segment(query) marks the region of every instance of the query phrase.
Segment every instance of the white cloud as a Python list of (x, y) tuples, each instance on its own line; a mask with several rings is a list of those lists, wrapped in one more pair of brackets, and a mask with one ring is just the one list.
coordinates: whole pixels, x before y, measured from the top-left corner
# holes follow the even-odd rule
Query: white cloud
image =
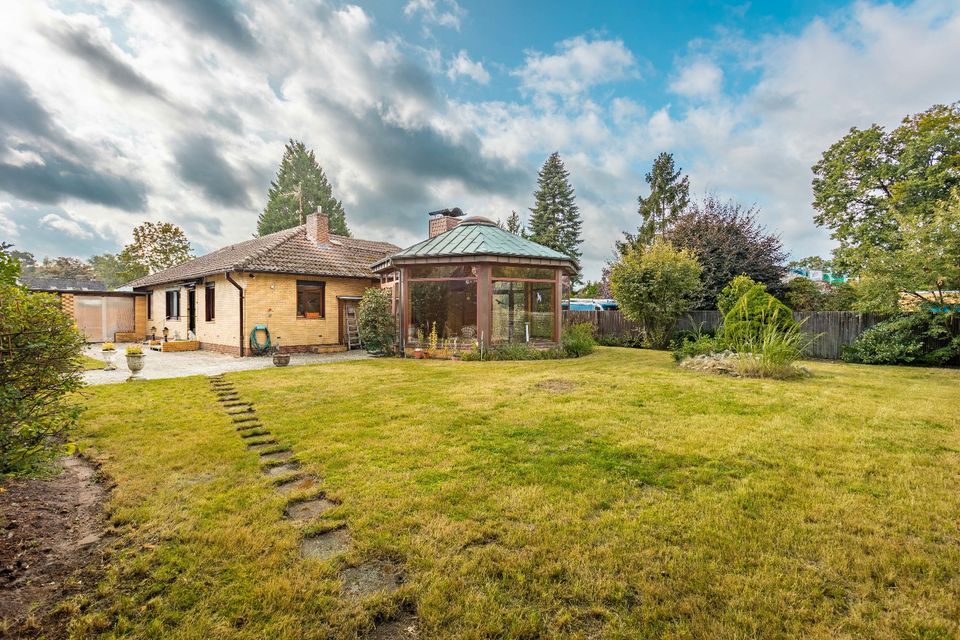
[(620, 39), (587, 39), (581, 35), (558, 43), (556, 54), (545, 54), (533, 51), (528, 52), (523, 66), (513, 73), (520, 78), (523, 89), (537, 93), (569, 95), (581, 93), (594, 86), (626, 79), (639, 77), (638, 64), (636, 58)]
[(89, 231), (85, 229), (76, 220), (59, 216), (55, 214), (47, 214), (39, 220), (39, 225), (49, 227), (65, 233), (76, 238), (83, 239), (92, 238), (93, 234)]
[(425, 26), (432, 25), (450, 28), (459, 31), (462, 19), (466, 15), (466, 11), (454, 0), (410, 0), (404, 7), (404, 12), (406, 16), (420, 15), (421, 19)]
[(471, 60), (466, 51), (461, 50), (456, 57), (450, 63), (448, 67), (447, 74), (450, 79), (454, 80), (462, 76), (467, 77), (482, 85), (488, 84), (490, 80), (490, 75), (486, 70), (481, 62)]
[(719, 93), (723, 79), (723, 71), (713, 63), (707, 60), (695, 60), (681, 68), (679, 73), (670, 84), (670, 89), (675, 93), (688, 97), (699, 98), (710, 97)]

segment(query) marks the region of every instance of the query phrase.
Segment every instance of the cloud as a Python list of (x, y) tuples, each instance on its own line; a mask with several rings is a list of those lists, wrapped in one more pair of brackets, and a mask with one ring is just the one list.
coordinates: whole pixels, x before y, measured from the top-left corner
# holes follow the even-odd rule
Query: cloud
[(693, 61), (680, 69), (679, 74), (670, 82), (670, 90), (680, 95), (693, 98), (702, 98), (716, 95), (720, 91), (723, 79), (723, 71), (710, 61), (701, 59)]
[(60, 136), (49, 113), (38, 101), (27, 83), (17, 74), (11, 70), (0, 67), (0, 134), (12, 132), (19, 132), (43, 138), (51, 139)]
[(454, 80), (462, 76), (467, 77), (482, 85), (488, 84), (491, 78), (481, 62), (471, 60), (465, 50), (461, 50), (456, 57), (450, 63), (448, 67), (447, 74), (450, 79)]
[(226, 0), (158, 0), (158, 4), (167, 7), (171, 13), (190, 29), (211, 36), (237, 50), (250, 53), (258, 48), (258, 43), (250, 29), (247, 19), (237, 8), (239, 4)]
[(17, 164), (0, 162), (0, 189), (28, 201), (46, 203), (62, 203), (71, 197), (87, 202), (109, 206), (128, 211), (142, 210), (146, 205), (146, 186), (139, 181), (100, 172), (85, 164), (81, 164), (42, 150), (24, 147), (28, 151), (39, 156), (40, 160)]
[(175, 170), (182, 180), (200, 188), (209, 199), (230, 207), (249, 207), (250, 201), (245, 186), (238, 176), (238, 172), (220, 154), (218, 150), (219, 143), (207, 135), (193, 135), (177, 143), (174, 149), (174, 156), (176, 163)]
[(39, 222), (40, 226), (54, 229), (72, 236), (79, 239), (88, 239), (94, 237), (94, 233), (90, 230), (84, 227), (82, 223), (68, 216), (62, 216), (54, 213), (50, 213), (40, 218)]
[(593, 86), (639, 77), (639, 70), (636, 58), (620, 39), (597, 39), (589, 40), (582, 35), (557, 43), (555, 54), (544, 54), (534, 51), (527, 52), (524, 65), (513, 74), (521, 79), (521, 85), (525, 90), (538, 93), (568, 95), (581, 93)]
[(450, 28), (459, 31), (462, 19), (466, 15), (466, 11), (454, 0), (410, 0), (404, 7), (404, 14), (409, 17), (415, 15), (419, 15), (424, 25), (432, 25)]
[(161, 99), (166, 99), (163, 90), (139, 72), (127, 61), (119, 47), (106, 41), (92, 30), (76, 24), (64, 23), (46, 30), (46, 34), (52, 42), (71, 55), (81, 59), (100, 76), (119, 88), (132, 94), (141, 94)]

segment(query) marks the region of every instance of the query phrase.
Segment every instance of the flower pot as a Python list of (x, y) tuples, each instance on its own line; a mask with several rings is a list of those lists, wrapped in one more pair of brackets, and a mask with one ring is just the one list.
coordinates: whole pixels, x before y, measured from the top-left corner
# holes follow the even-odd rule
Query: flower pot
[(422, 349), (418, 348), (414, 350), (414, 358), (417, 359), (424, 359), (425, 355)]
[(278, 367), (287, 366), (290, 361), (290, 354), (273, 354), (273, 364)]
[(305, 314), (304, 314), (306, 318), (319, 318), (321, 313), (317, 312), (305, 312)]
[(106, 365), (104, 370), (111, 371), (117, 369), (113, 363), (114, 357), (117, 351), (113, 350), (103, 350), (101, 353), (102, 359)]
[(144, 354), (127, 354), (126, 357), (128, 369), (129, 369), (131, 373), (127, 380), (135, 380), (142, 379), (140, 373), (144, 366)]

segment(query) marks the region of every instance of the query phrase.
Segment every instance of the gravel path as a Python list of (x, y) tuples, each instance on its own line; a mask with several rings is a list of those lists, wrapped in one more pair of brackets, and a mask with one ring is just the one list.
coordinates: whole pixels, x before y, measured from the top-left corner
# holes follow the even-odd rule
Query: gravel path
[[(270, 357), (236, 357), (208, 351), (178, 352), (164, 353), (145, 349), (145, 365), (141, 376), (146, 379), (156, 379), (202, 375), (213, 375), (235, 371), (269, 368), (274, 366)], [(130, 374), (123, 353), (126, 345), (117, 345), (117, 354), (114, 359), (115, 371), (93, 370), (84, 373), (84, 380), (89, 385), (125, 382)], [(363, 349), (339, 353), (323, 354), (292, 354), (289, 366), (294, 366), (364, 359), (370, 357)], [(101, 360), (99, 345), (86, 348), (85, 354)]]

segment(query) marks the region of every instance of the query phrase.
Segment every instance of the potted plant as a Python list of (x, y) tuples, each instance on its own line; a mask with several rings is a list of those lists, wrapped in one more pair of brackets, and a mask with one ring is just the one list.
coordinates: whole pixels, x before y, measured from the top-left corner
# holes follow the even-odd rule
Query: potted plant
[(116, 368), (113, 362), (114, 357), (116, 353), (116, 348), (113, 342), (106, 342), (103, 343), (101, 352), (102, 358), (105, 364), (105, 370), (110, 371), (115, 370)]
[(125, 354), (126, 354), (127, 366), (131, 373), (127, 381), (142, 379), (140, 373), (144, 366), (144, 354), (142, 348), (139, 346), (135, 345), (127, 348)]
[(273, 353), (272, 357), (274, 365), (278, 367), (287, 366), (290, 361), (290, 354), (285, 354), (280, 352), (280, 336), (276, 336), (275, 340), (275, 344), (273, 348)]

